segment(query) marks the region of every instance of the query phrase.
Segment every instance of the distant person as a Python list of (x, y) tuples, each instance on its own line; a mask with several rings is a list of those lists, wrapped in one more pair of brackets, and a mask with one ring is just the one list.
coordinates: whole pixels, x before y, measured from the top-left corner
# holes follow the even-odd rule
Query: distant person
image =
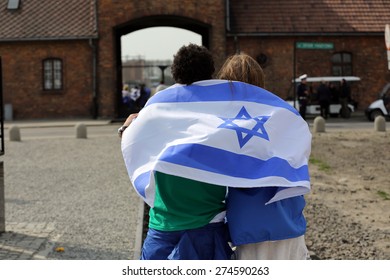
[(156, 88), (156, 92), (158, 92), (162, 90), (167, 88), (168, 86), (164, 84), (164, 82), (162, 79), (159, 84)]
[(130, 106), (129, 105), (131, 99), (130, 98), (130, 94), (129, 87), (126, 83), (123, 87), (122, 92), (122, 103), (126, 105), (126, 106)]
[(150, 97), (150, 89), (146, 87), (146, 85), (142, 83), (140, 86), (140, 96), (138, 100), (137, 101), (137, 106), (139, 109), (140, 110), (144, 107), (147, 101)]
[(137, 100), (138, 100), (141, 95), (141, 93), (138, 85), (131, 88), (130, 93), (130, 98), (134, 104)]
[(299, 112), (303, 119), (306, 119), (306, 112), (308, 101), (309, 95), (309, 91), (307, 85), (307, 75), (305, 74), (301, 76), (300, 77), (300, 83), (298, 86), (297, 90), (297, 94), (299, 106)]
[(383, 101), (386, 109), (387, 109), (389, 115), (390, 113), (390, 90), (388, 91), (384, 94), (383, 95)]
[(350, 116), (350, 111), (348, 107), (349, 102), (351, 99), (351, 93), (350, 88), (345, 79), (342, 79), (341, 82), (340, 90), (339, 99), (341, 106), (341, 117), (345, 118), (349, 118)]
[(331, 104), (339, 104), (339, 91), (334, 82), (330, 82), (329, 85), (329, 90), (331, 94)]
[(328, 87), (325, 82), (326, 81), (321, 81), (321, 82), (318, 88), (317, 89), (317, 96), (320, 106), (320, 113), (323, 118), (327, 119), (329, 115), (329, 109), (331, 101), (331, 93)]

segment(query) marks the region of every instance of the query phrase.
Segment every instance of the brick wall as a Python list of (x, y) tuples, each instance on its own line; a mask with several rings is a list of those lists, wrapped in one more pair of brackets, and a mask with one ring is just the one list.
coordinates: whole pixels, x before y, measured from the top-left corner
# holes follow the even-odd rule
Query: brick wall
[[(87, 41), (68, 41), (48, 42), (43, 41), (37, 42), (4, 43), (0, 44), (0, 55), (2, 59), (3, 75), (3, 92), (4, 104), (12, 104), (14, 119), (37, 119), (56, 118), (79, 117), (90, 117), (92, 108), (92, 74), (91, 51)], [(43, 91), (43, 81), (42, 61), (50, 57), (55, 57), (63, 60), (63, 79), (64, 89), (60, 91)]]
[(209, 33), (209, 47), (214, 55), (217, 67), (221, 66), (225, 58), (225, 48), (226, 44), (225, 27), (225, 0), (200, 0), (196, 1), (188, 0), (155, 1), (156, 0), (134, 1), (106, 0), (99, 0), (98, 5), (99, 47), (98, 69), (99, 73), (99, 115), (102, 117), (108, 117), (117, 116), (118, 113), (116, 107), (118, 101), (115, 94), (120, 88), (118, 72), (118, 49), (116, 45), (114, 28), (129, 26), (135, 20), (158, 15), (160, 17), (181, 17), (184, 21), (175, 23), (177, 27), (184, 27), (192, 20), (200, 23), (206, 26), (210, 26)]
[(296, 75), (297, 77), (305, 73), (311, 76), (332, 76), (331, 64), (331, 57), (334, 52), (351, 52), (353, 59), (353, 75), (361, 78), (360, 82), (351, 85), (352, 93), (359, 103), (359, 109), (363, 110), (373, 101), (377, 98), (378, 94), (386, 83), (390, 81), (390, 75), (387, 66), (387, 62), (386, 51), (383, 37), (373, 37), (306, 37), (302, 38), (272, 37), (239, 37), (236, 43), (232, 37), (228, 37), (227, 46), (227, 54), (233, 54), (237, 49), (250, 55), (256, 57), (261, 53), (267, 54), (268, 59), (264, 69), (266, 80), (266, 88), (284, 98), (292, 94), (291, 81), (293, 77), (293, 52), (294, 40), (298, 41), (321, 42), (331, 42), (335, 45), (333, 50), (296, 50)]

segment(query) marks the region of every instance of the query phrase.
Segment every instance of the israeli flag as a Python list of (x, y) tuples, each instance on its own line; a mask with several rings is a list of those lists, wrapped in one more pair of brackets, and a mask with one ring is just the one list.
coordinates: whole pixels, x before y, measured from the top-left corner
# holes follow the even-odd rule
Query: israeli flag
[(244, 83), (221, 80), (209, 80), (197, 82), (188, 86), (177, 84), (159, 92), (151, 98), (127, 130), (123, 133), (121, 147), (126, 167), (133, 186), (146, 203), (153, 207), (155, 192), (154, 171), (218, 185), (241, 188), (266, 187), (272, 186), (278, 188), (278, 192), (268, 203), (290, 197), (302, 195), (310, 191), (310, 181), (308, 163), (311, 146), (311, 135), (308, 125), (294, 108), (275, 95), (261, 88)]

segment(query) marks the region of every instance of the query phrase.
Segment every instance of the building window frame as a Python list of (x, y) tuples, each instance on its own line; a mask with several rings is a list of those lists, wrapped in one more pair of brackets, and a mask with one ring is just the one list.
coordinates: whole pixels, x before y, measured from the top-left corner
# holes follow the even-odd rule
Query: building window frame
[(43, 90), (48, 91), (58, 91), (63, 90), (63, 60), (59, 58), (54, 57), (50, 57), (43, 60), (42, 63)]
[(352, 76), (353, 74), (353, 70), (352, 72), (353, 66), (353, 58), (352, 53), (348, 52), (337, 52), (332, 55), (331, 59), (332, 65), (332, 69), (331, 69), (333, 77), (334, 76)]
[(8, 10), (15, 10), (19, 9), (20, 4), (20, 0), (8, 0), (7, 7)]

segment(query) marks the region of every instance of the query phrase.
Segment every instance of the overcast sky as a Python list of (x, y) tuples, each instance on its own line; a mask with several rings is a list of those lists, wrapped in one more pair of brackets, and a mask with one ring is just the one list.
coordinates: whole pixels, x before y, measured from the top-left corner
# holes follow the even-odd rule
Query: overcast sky
[(201, 45), (201, 37), (199, 34), (183, 29), (168, 27), (152, 27), (133, 32), (121, 37), (122, 57), (127, 56), (139, 56), (137, 55), (145, 56), (145, 59), (151, 60), (158, 59), (164, 60), (167, 59), (173, 59), (173, 56), (179, 48), (190, 43), (195, 43)]

